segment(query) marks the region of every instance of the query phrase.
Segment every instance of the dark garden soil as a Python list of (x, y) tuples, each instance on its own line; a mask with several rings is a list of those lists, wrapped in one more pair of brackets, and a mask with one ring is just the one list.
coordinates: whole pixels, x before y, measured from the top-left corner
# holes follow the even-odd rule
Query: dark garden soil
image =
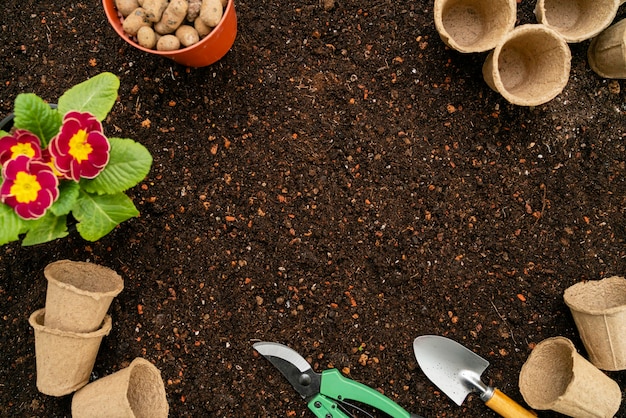
[[(13, 243), (0, 248), (0, 417), (70, 417), (71, 396), (55, 398), (37, 392), (33, 332), (27, 316), (44, 305), (46, 285), (42, 269), (60, 258), (95, 262), (121, 273), (126, 287), (112, 303), (113, 331), (103, 340), (92, 379), (112, 374), (140, 355), (161, 369), (173, 417), (312, 417), (305, 404), (274, 367), (251, 348), (254, 341), (263, 340), (285, 343), (309, 358), (317, 372), (334, 366), (356, 380), (378, 389), (407, 409), (427, 417), (495, 417), (474, 394), (459, 408), (425, 378), (412, 353), (412, 340), (421, 334), (440, 334), (456, 339), (491, 362), (483, 378), (523, 404), (518, 385), (519, 370), (536, 344), (550, 336), (567, 336), (586, 354), (562, 295), (575, 282), (626, 274), (626, 83), (602, 79), (590, 69), (585, 56), (589, 41), (572, 45), (572, 75), (563, 93), (547, 104), (531, 108), (513, 106), (486, 85), (480, 72), (486, 54), (463, 55), (444, 47), (433, 26), (433, 1), (339, 0), (328, 11), (316, 1), (237, 0), (238, 35), (231, 51), (217, 64), (196, 70), (138, 51), (119, 38), (110, 27), (98, 0), (55, 2), (4, 0), (0, 39), (0, 112), (8, 115), (19, 92), (34, 92), (52, 103), (69, 87), (106, 70), (121, 77), (120, 97), (105, 125), (108, 134), (136, 139), (150, 149), (155, 161), (146, 180), (128, 192), (142, 213), (97, 242), (86, 242), (74, 232), (64, 240), (28, 248)], [(532, 0), (518, 3), (518, 24), (535, 23)], [(610, 372), (623, 389), (626, 384), (625, 372)], [(542, 417), (560, 416), (548, 411)]]

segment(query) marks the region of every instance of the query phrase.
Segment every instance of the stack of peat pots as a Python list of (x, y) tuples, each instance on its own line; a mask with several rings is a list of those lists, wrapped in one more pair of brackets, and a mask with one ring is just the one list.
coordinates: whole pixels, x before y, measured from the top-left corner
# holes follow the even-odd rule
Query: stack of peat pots
[(61, 260), (47, 265), (44, 274), (48, 282), (45, 307), (34, 312), (29, 321), (35, 332), (35, 343), (37, 374), (37, 387), (41, 393), (53, 396), (62, 396), (74, 392), (87, 384), (103, 337), (109, 334), (112, 328), (112, 318), (106, 313), (114, 297), (123, 290), (123, 282), (120, 276), (107, 268), (88, 263)]
[(123, 290), (123, 280), (115, 271), (92, 263), (61, 260), (47, 265), (43, 271), (48, 282), (45, 307), (31, 314), (29, 320), (35, 334), (36, 384), (39, 391), (47, 395), (60, 397), (78, 391), (72, 399), (72, 417), (100, 417), (104, 416), (129, 417), (168, 417), (168, 408), (164, 387), (159, 370), (149, 362), (140, 358), (133, 360), (127, 368), (89, 384), (89, 380), (103, 337), (109, 334), (112, 328), (112, 317), (106, 314), (113, 299)]
[(583, 418), (613, 418), (618, 411), (622, 398), (620, 386), (603, 371), (626, 371), (626, 279), (617, 275), (600, 280), (580, 282), (566, 289), (563, 299), (569, 308), (589, 358), (588, 360), (578, 353), (572, 341), (564, 337), (553, 337), (540, 342), (533, 350), (521, 370), (519, 380), (520, 391), (528, 404), (535, 409), (550, 409), (572, 417)]
[(435, 26), (445, 44), (461, 53), (476, 53), (490, 51), (483, 66), (483, 77), (490, 88), (499, 93), (512, 104), (523, 106), (535, 106), (548, 102), (560, 94), (568, 82), (571, 66), (571, 54), (568, 44), (594, 38), (588, 52), (588, 58), (593, 71), (606, 78), (626, 78), (626, 19), (605, 30), (616, 17), (618, 9), (626, 0), (537, 0), (535, 12), (539, 24), (527, 24), (515, 27), (517, 1), (513, 0), (435, 0), (434, 11)]

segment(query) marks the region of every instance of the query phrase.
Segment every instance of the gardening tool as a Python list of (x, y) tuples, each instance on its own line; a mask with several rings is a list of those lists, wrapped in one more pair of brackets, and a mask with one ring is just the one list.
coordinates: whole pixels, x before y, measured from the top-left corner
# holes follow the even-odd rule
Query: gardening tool
[(489, 366), (489, 362), (455, 341), (444, 337), (433, 335), (426, 335), (415, 338), (413, 346), (416, 358), (420, 367), (429, 379), (457, 404), (461, 405), (468, 394), (472, 392), (477, 392), (488, 407), (503, 417), (508, 418), (535, 418), (536, 414), (525, 409), (500, 391), (483, 383), (480, 378), (483, 371)]
[(308, 404), (308, 408), (319, 418), (348, 418), (357, 416), (356, 413), (363, 414), (369, 417), (374, 417), (359, 406), (355, 402), (367, 405), (385, 413), (394, 418), (423, 418), (417, 415), (409, 413), (393, 401), (372, 388), (345, 377), (336, 369), (328, 369), (320, 373), (316, 373), (305, 359), (294, 350), (282, 344), (271, 342), (257, 342), (252, 346), (279, 370)]

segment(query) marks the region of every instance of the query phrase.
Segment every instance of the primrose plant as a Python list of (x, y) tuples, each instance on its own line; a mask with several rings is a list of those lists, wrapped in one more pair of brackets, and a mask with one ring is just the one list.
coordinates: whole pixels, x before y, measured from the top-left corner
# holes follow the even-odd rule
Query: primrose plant
[(68, 224), (75, 224), (77, 232), (87, 241), (96, 241), (110, 232), (119, 224), (140, 214), (133, 202), (124, 192), (144, 179), (152, 165), (152, 156), (144, 146), (130, 139), (106, 137), (101, 123), (115, 104), (120, 80), (112, 73), (102, 73), (71, 88), (60, 97), (55, 109), (33, 93), (20, 94), (15, 98), (13, 125), (9, 133), (0, 129), (0, 163), (2, 167), (0, 189), (0, 245), (21, 239), (24, 246), (48, 242), (68, 235)]

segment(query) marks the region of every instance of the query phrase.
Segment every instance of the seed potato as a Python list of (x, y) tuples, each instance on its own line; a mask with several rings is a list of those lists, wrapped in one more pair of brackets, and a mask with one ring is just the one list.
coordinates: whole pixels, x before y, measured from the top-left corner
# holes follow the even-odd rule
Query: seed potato
[(176, 30), (184, 21), (187, 13), (188, 5), (187, 0), (171, 0), (171, 1), (164, 12), (161, 19), (154, 27), (155, 31), (160, 34), (170, 34), (176, 31)]
[(199, 42), (199, 35), (195, 28), (189, 25), (182, 25), (175, 31), (175, 36), (179, 39), (182, 46), (187, 47)]
[(116, 8), (122, 16), (126, 17), (129, 15), (136, 9), (140, 6), (137, 0), (115, 0), (115, 4)]
[(131, 14), (127, 16), (122, 25), (124, 32), (132, 36), (136, 36), (139, 29), (144, 26), (150, 26), (151, 24), (147, 19), (146, 14), (144, 9), (140, 7), (134, 10)]
[(119, 14), (125, 18), (121, 19), (124, 32), (134, 38), (139, 45), (145, 48), (169, 51), (190, 46), (207, 36), (223, 18), (224, 9), (227, 5), (229, 0), (115, 0), (115, 5)]
[(203, 0), (200, 15), (201, 18), (206, 25), (210, 27), (215, 27), (220, 21), (222, 17), (223, 13), (223, 9), (222, 5), (221, 0)]
[(199, 16), (202, 2), (202, 0), (188, 0), (188, 7), (187, 16), (186, 18), (188, 22), (194, 22), (197, 17)]
[(209, 34), (212, 30), (214, 28), (212, 28), (205, 24), (203, 20), (198, 16), (194, 21), (194, 27), (198, 33), (201, 38), (203, 38)]
[(143, 26), (138, 30), (137, 35), (137, 41), (142, 47), (150, 49), (154, 49), (157, 43), (157, 39), (156, 34), (152, 28), (148, 26)]
[(179, 39), (174, 35), (168, 34), (160, 37), (155, 48), (159, 51), (172, 51), (180, 49), (180, 44), (181, 46)]
[(143, 8), (146, 12), (146, 15), (149, 21), (154, 22), (159, 22), (164, 12), (168, 5), (168, 0), (144, 0)]

